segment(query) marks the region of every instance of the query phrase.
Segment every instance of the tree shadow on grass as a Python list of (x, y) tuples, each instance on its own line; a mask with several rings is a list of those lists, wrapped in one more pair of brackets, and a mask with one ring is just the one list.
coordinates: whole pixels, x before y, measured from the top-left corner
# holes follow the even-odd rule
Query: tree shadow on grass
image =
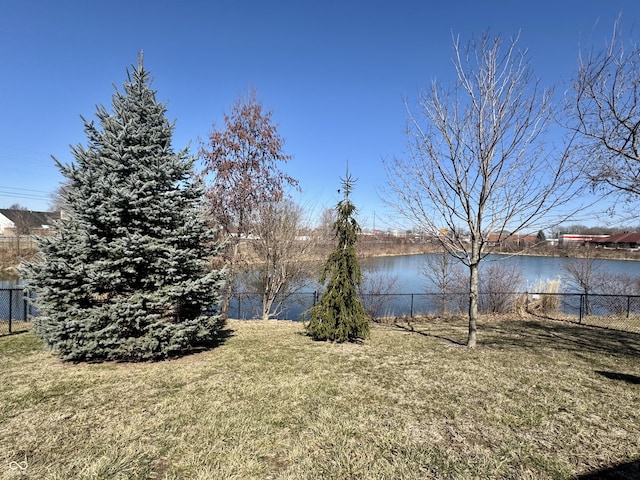
[[(508, 348), (513, 347), (527, 349), (551, 348), (582, 353), (588, 352), (612, 355), (622, 355), (640, 358), (640, 334), (588, 326), (553, 320), (543, 320), (509, 316), (508, 318), (497, 319), (490, 317), (480, 317), (478, 324), (478, 348)], [(459, 339), (465, 326), (464, 321), (434, 320), (415, 324), (394, 322), (392, 327), (406, 332), (442, 340), (457, 346), (467, 345)]]
[[(132, 360), (126, 359), (113, 360), (117, 363), (134, 363), (159, 362), (169, 360), (177, 360), (182, 358), (186, 358), (205, 352), (212, 350), (224, 344), (227, 340), (235, 335), (235, 331), (227, 326), (225, 326), (220, 330), (210, 339), (187, 347), (173, 353), (164, 358), (158, 358), (140, 361), (136, 359)], [(89, 361), (72, 361), (77, 364), (83, 363), (93, 363), (98, 364), (111, 362), (111, 360), (97, 359), (93, 359)]]
[(447, 342), (456, 346), (466, 346), (466, 343), (447, 337), (426, 331), (422, 330), (417, 330), (410, 324), (404, 325), (396, 322), (392, 325), (398, 329), (409, 333), (413, 333), (427, 337), (434, 338)]
[(178, 356), (184, 356), (198, 353), (204, 351), (210, 350), (220, 346), (226, 342), (229, 338), (234, 337), (235, 331), (227, 326), (217, 332), (217, 334), (211, 339), (207, 341), (194, 346), (185, 351), (180, 353)]
[(640, 459), (639, 459), (628, 462), (614, 465), (600, 469), (596, 471), (576, 476), (575, 480), (635, 480), (640, 479)]
[(636, 357), (640, 357), (640, 334), (585, 326), (556, 321), (522, 320), (509, 320), (486, 325), (480, 325), (479, 330), (480, 344), (501, 347), (515, 346), (523, 348), (555, 348), (582, 353), (588, 352), (612, 355), (622, 355)]
[(640, 385), (640, 376), (629, 374), (607, 371), (599, 371), (597, 370), (594, 372), (612, 380), (616, 380), (626, 382), (626, 383)]

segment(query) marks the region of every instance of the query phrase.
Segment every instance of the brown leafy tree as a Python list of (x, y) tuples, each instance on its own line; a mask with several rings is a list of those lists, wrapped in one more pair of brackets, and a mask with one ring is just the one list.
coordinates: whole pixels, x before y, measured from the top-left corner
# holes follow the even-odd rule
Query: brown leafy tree
[(240, 243), (251, 235), (253, 214), (261, 205), (279, 202), (285, 198), (287, 187), (298, 188), (298, 182), (279, 168), (293, 157), (284, 153), (284, 140), (279, 134), (272, 118), (272, 112), (264, 109), (253, 88), (246, 97), (240, 96), (231, 108), (231, 112), (224, 116), (224, 128), (219, 129), (213, 126), (208, 143), (202, 143), (199, 153), (204, 166), (201, 174), (207, 185), (206, 195), (212, 221), (227, 245), (222, 255), (228, 274), (228, 285), (221, 312), (226, 315), (238, 267)]

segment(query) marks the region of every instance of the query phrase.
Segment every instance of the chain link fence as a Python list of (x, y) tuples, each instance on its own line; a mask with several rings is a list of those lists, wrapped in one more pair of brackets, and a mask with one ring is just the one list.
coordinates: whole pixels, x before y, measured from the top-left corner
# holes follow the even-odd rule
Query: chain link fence
[[(640, 295), (619, 295), (563, 293), (492, 292), (479, 294), (478, 301), (479, 314), (486, 315), (513, 314), (529, 314), (542, 318), (571, 322), (576, 324), (615, 329), (629, 332), (640, 333)], [(468, 314), (469, 294), (459, 292), (442, 294), (432, 293), (411, 293), (365, 294), (360, 296), (365, 308), (373, 319), (411, 318), (434, 316), (455, 316)], [(241, 319), (252, 319), (259, 318), (261, 311), (260, 295), (243, 291), (234, 295), (230, 306), (229, 317)], [(306, 311), (319, 301), (319, 292), (301, 292), (291, 296), (284, 311), (276, 318), (294, 320), (304, 320)]]
[(567, 321), (584, 325), (620, 330), (629, 332), (640, 333), (640, 296), (632, 295), (551, 293), (542, 294), (528, 294), (527, 312), (546, 318)]
[[(479, 294), (478, 303), (480, 314), (530, 314), (543, 318), (572, 322), (577, 324), (621, 330), (640, 334), (640, 295), (618, 295), (566, 293), (492, 292)], [(361, 296), (364, 307), (373, 319), (383, 319), (465, 315), (468, 311), (469, 293), (391, 293), (387, 294), (365, 294)], [(0, 289), (0, 336), (28, 330), (31, 326), (30, 318), (38, 314), (25, 297), (22, 288)], [(319, 301), (320, 293), (316, 291), (294, 293), (284, 303), (276, 319), (303, 320), (307, 311)], [(229, 318), (246, 319), (261, 318), (261, 295), (252, 292), (239, 292), (234, 294), (230, 303)]]
[(31, 307), (22, 288), (0, 288), (0, 335), (4, 335), (26, 331), (31, 328), (30, 318), (32, 314)]

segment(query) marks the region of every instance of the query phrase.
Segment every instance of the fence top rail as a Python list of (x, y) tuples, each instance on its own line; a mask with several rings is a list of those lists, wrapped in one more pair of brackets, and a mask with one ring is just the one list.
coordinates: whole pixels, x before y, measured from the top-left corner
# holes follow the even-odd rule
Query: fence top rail
[[(640, 299), (640, 295), (636, 294), (613, 294), (599, 293), (569, 292), (538, 292), (516, 291), (505, 291), (501, 292), (479, 292), (479, 295), (524, 295), (557, 296), (582, 296), (587, 295), (593, 297), (622, 297), (634, 299)], [(364, 293), (363, 296), (431, 296), (454, 295), (468, 295), (468, 292), (419, 292), (410, 293), (398, 292), (396, 293)], [(9, 291), (24, 292), (27, 288), (20, 285), (16, 287), (0, 287), (0, 291)], [(235, 292), (233, 296), (250, 296), (259, 295), (259, 292)], [(293, 295), (315, 295), (319, 292), (313, 291), (307, 292), (298, 292)]]
[(583, 292), (520, 292), (523, 293), (527, 293), (530, 295), (541, 295), (554, 296), (552, 295), (561, 296), (584, 296), (586, 295), (592, 297), (615, 297), (636, 298), (640, 298), (640, 295), (634, 294), (615, 294), (595, 293), (591, 293), (586, 294)]
[[(517, 291), (481, 292), (478, 295), (520, 295), (575, 296), (585, 296), (583, 295), (602, 297), (616, 297), (635, 298), (640, 299), (640, 295), (636, 294), (611, 294), (599, 293), (569, 292), (539, 292)], [(454, 295), (467, 295), (470, 293), (466, 291), (464, 292), (422, 292), (406, 293), (402, 292), (390, 293), (363, 293), (362, 296), (431, 296)], [(249, 296), (260, 295), (260, 292), (245, 292), (234, 292), (233, 296)], [(315, 295), (319, 292), (313, 291), (307, 292), (297, 292), (292, 295)]]

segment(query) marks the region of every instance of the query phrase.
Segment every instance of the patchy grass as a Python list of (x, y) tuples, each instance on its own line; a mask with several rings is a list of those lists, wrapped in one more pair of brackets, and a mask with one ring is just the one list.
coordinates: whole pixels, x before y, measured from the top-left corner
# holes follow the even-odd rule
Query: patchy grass
[(9, 329), (9, 320), (0, 319), (0, 336), (13, 334), (14, 333), (21, 333), (30, 330), (32, 327), (32, 323), (29, 321), (19, 320), (15, 320), (15, 319), (11, 321), (11, 329)]
[(640, 445), (640, 336), (550, 322), (501, 320), (481, 323), (479, 333), (480, 347), (472, 350), (458, 345), (466, 339), (466, 326), (458, 321), (373, 326), (371, 339), (362, 345), (313, 342), (303, 334), (302, 324), (289, 322), (229, 322), (230, 337), (219, 348), (170, 361), (136, 364), (114, 363), (88, 364), (64, 363), (52, 356), (31, 333), (0, 338), (0, 478), (67, 479), (353, 479), (504, 478), (567, 479), (628, 461), (636, 469)]

